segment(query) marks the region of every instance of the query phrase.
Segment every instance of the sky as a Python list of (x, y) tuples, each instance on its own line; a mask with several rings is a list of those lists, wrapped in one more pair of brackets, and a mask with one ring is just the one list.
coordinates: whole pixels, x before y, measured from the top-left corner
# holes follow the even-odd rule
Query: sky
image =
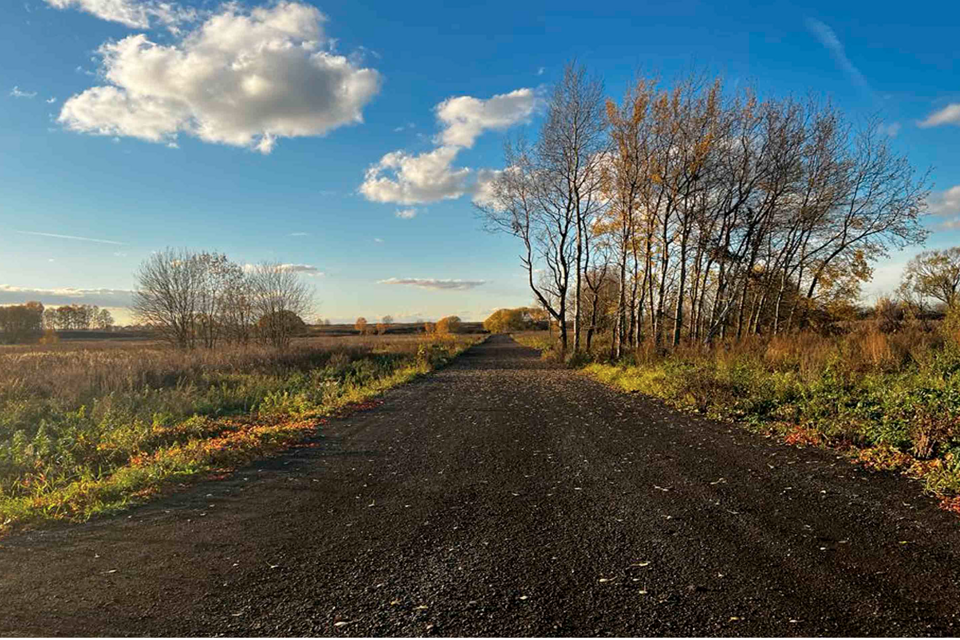
[[(122, 323), (138, 265), (153, 252), (168, 246), (222, 251), (238, 262), (277, 261), (301, 272), (316, 292), (315, 316), (340, 321), (389, 315), (405, 321), (456, 314), (467, 320), (481, 319), (497, 308), (530, 304), (516, 239), (485, 232), (474, 206), (501, 161), (504, 137), (527, 130), (535, 136), (545, 93), (573, 58), (603, 78), (607, 94), (618, 99), (638, 71), (659, 75), (665, 83), (695, 68), (722, 75), (730, 87), (748, 83), (765, 95), (828, 96), (852, 119), (879, 118), (893, 146), (922, 171), (931, 168), (932, 192), (925, 224), (931, 231), (927, 249), (960, 244), (960, 55), (955, 43), (960, 25), (960, 2), (932, 2), (913, 12), (894, 2), (603, 2), (416, 2), (220, 2), (201, 0), (4, 0), (0, 10), (0, 305), (38, 299), (48, 305), (83, 303), (112, 307)], [(864, 297), (892, 290), (912, 249), (878, 263)]]

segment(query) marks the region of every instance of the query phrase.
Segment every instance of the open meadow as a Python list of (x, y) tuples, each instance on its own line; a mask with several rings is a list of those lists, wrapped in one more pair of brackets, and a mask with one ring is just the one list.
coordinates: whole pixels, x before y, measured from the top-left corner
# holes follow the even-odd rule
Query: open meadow
[(431, 336), (410, 332), (393, 335), (328, 335), (330, 328), (307, 337), (295, 338), (287, 349), (251, 345), (178, 351), (159, 341), (137, 339), (75, 340), (46, 345), (0, 346), (0, 530), (44, 520), (83, 520), (95, 514), (113, 510), (157, 492), (168, 482), (237, 466), (314, 433), (326, 415), (442, 365), (479, 338), (461, 335)]

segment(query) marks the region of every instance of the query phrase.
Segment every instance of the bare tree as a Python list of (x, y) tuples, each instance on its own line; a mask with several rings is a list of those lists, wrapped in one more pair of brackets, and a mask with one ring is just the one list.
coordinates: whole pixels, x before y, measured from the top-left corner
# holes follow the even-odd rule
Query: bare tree
[(195, 345), (198, 307), (198, 293), (204, 278), (202, 263), (196, 260), (196, 254), (185, 249), (168, 248), (153, 254), (142, 263), (137, 274), (137, 285), (133, 294), (132, 309), (135, 317), (139, 323), (153, 326), (165, 340), (180, 348), (191, 348)]
[(547, 115), (537, 143), (538, 167), (544, 178), (542, 198), (552, 207), (564, 210), (575, 221), (574, 256), (574, 297), (576, 304), (574, 311), (574, 351), (580, 348), (582, 313), (580, 306), (583, 274), (590, 269), (589, 235), (593, 221), (603, 206), (602, 189), (602, 168), (608, 143), (605, 133), (603, 83), (597, 78), (588, 76), (585, 66), (572, 62), (565, 65), (563, 77), (554, 88), (547, 109)]
[(571, 62), (566, 66), (562, 80), (555, 86), (547, 107), (547, 114), (536, 143), (531, 147), (521, 138), (505, 147), (506, 169), (499, 174), (491, 186), (492, 198), (480, 208), (491, 230), (505, 231), (521, 239), (525, 246), (520, 260), (527, 273), (528, 283), (537, 300), (559, 324), (563, 351), (567, 349), (567, 308), (571, 280), (574, 285), (574, 349), (580, 347), (582, 273), (590, 267), (589, 234), (602, 205), (601, 188), (602, 178), (601, 167), (607, 142), (604, 133), (606, 124), (603, 113), (603, 86), (599, 80), (588, 77), (584, 67)]
[(259, 319), (257, 323), (260, 340), (279, 349), (286, 349), (294, 335), (304, 325), (302, 318), (312, 307), (312, 291), (301, 279), (297, 273), (276, 262), (266, 262), (255, 266), (249, 274), (252, 305), (253, 310)]

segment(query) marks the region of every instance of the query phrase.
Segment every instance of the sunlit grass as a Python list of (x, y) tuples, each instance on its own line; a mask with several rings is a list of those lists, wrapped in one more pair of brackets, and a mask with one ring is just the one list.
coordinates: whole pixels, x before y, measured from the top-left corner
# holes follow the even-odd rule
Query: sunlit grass
[[(697, 412), (716, 419), (739, 422), (761, 432), (777, 434), (790, 444), (833, 447), (847, 452), (856, 462), (875, 469), (896, 470), (921, 479), (928, 490), (941, 496), (960, 492), (960, 348), (953, 339), (917, 329), (887, 335), (866, 326), (847, 335), (828, 337), (809, 334), (723, 344), (711, 349), (696, 344), (660, 352), (647, 346), (613, 364), (601, 358), (580, 365), (581, 372), (620, 390), (654, 396), (681, 410)], [(553, 346), (545, 333), (516, 336), (522, 343), (549, 351)]]
[(346, 406), (363, 402), (391, 387), (410, 380), (447, 362), (477, 339), (464, 337), (425, 341), (413, 336), (353, 339), (326, 338), (304, 341), (285, 354), (262, 348), (180, 352), (153, 346), (93, 348), (32, 348), (0, 352), (0, 531), (51, 519), (82, 520), (141, 501), (171, 482), (237, 466), (274, 452), (316, 431), (327, 415)]

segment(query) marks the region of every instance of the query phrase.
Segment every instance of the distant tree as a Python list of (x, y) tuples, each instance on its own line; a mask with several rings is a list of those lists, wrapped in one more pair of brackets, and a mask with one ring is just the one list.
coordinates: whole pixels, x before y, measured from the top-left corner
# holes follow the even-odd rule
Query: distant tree
[(0, 306), (0, 334), (4, 341), (16, 343), (29, 341), (38, 337), (42, 331), (44, 308), (40, 302), (31, 301), (21, 305), (14, 305)]
[(292, 337), (306, 333), (308, 329), (306, 324), (302, 318), (294, 312), (287, 310), (280, 310), (263, 316), (258, 320), (257, 325), (258, 332), (269, 336), (275, 333), (279, 332)]
[(54, 331), (59, 328), (58, 325), (57, 308), (49, 307), (44, 310), (42, 318), (42, 326), (44, 330), (50, 330)]
[(365, 317), (358, 317), (355, 323), (354, 328), (358, 331), (360, 335), (365, 335), (367, 331), (368, 323)]
[(426, 335), (431, 335), (436, 333), (436, 324), (432, 322), (425, 322), (423, 326), (423, 330)]
[(906, 265), (901, 282), (901, 292), (913, 295), (921, 299), (931, 298), (952, 307), (957, 304), (960, 287), (960, 246), (941, 250), (925, 251), (913, 257)]
[(93, 320), (94, 327), (100, 330), (108, 330), (113, 326), (114, 322), (112, 315), (106, 308), (98, 310)]
[(153, 254), (142, 263), (137, 274), (137, 284), (133, 295), (132, 308), (134, 315), (139, 322), (154, 326), (163, 339), (180, 348), (189, 348), (195, 345), (197, 315), (199, 311), (198, 291), (204, 279), (202, 262), (196, 259), (196, 254), (187, 250), (168, 248)]
[(448, 316), (439, 320), (436, 325), (436, 333), (440, 335), (448, 335), (458, 333), (461, 327), (461, 319), (457, 316)]
[(528, 317), (528, 308), (517, 308), (515, 309), (500, 309), (496, 311), (483, 322), (484, 329), (492, 333), (505, 333), (513, 331), (520, 331), (529, 328), (530, 324)]
[[(258, 317), (258, 333), (261, 341), (280, 349), (286, 349), (299, 326), (304, 324), (301, 318), (312, 306), (312, 292), (302, 281), (297, 273), (286, 268), (278, 263), (264, 263), (255, 267), (250, 274), (250, 284), (254, 311)], [(298, 323), (292, 320), (293, 315), (297, 317)]]
[(376, 329), (378, 334), (382, 335), (386, 333), (389, 327), (393, 322), (393, 316), (387, 315), (382, 317), (381, 321), (377, 324)]

